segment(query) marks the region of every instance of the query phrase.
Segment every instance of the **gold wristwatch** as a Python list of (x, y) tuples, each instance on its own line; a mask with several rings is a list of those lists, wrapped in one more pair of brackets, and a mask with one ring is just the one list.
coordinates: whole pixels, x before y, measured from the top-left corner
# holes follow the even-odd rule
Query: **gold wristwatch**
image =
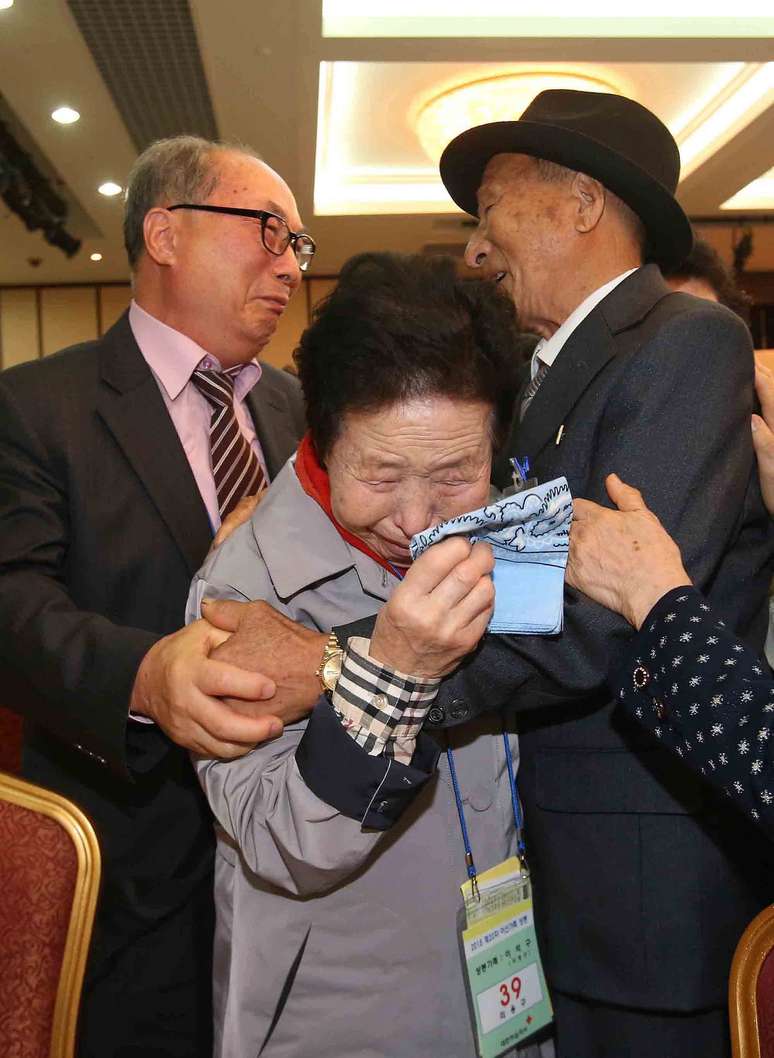
[(319, 667), (315, 674), (319, 677), (324, 692), (333, 692), (341, 674), (343, 652), (335, 632), (331, 632), (325, 645)]

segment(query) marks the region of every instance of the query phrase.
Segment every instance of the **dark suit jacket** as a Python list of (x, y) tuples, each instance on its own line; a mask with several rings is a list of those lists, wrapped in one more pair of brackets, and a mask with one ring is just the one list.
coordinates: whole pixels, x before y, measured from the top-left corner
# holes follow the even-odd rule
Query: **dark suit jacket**
[[(570, 592), (566, 599), (564, 632), (556, 640), (490, 636), (477, 656), (446, 684), (439, 703), (449, 713), (451, 700), (489, 709), (514, 698), (522, 706), (520, 788), (525, 804), (528, 852), (534, 872), (541, 941), (549, 977), (555, 988), (615, 1004), (686, 1011), (725, 1003), (728, 968), (735, 943), (749, 919), (771, 899), (773, 877), (760, 838), (652, 738), (616, 708), (606, 681), (613, 660), (632, 632), (623, 619)], [(772, 529), (760, 497), (751, 446), (750, 416), (753, 406), (753, 362), (748, 332), (740, 319), (720, 306), (670, 291), (652, 264), (623, 281), (573, 332), (511, 439), (509, 455), (528, 456), (541, 482), (564, 473), (574, 494), (605, 503), (604, 476), (613, 471), (637, 487), (681, 547), (688, 571), (729, 622), (758, 650), (763, 642), (767, 618), (766, 594), (772, 566)]]
[[(137, 347), (125, 314), (100, 340), (75, 346), (42, 361), (7, 370), (0, 378), (0, 663), (4, 666), (3, 701), (27, 717), (23, 772), (32, 780), (62, 792), (84, 808), (96, 826), (102, 850), (104, 879), (92, 965), (107, 964), (113, 954), (186, 902), (193, 890), (210, 886), (212, 840), (210, 819), (185, 751), (172, 744), (157, 727), (127, 722), (128, 700), (140, 659), (158, 638), (182, 626), (189, 583), (209, 548), (212, 534), (206, 510), (156, 382)], [(275, 474), (293, 450), (304, 428), (300, 388), (293, 377), (264, 364), (262, 377), (248, 399), (270, 474)]]
[[(568, 591), (563, 634), (555, 638), (487, 636), (476, 654), (443, 684), (425, 731), (465, 722), (480, 711), (512, 704), (521, 709), (519, 787), (525, 807), (527, 852), (535, 880), (536, 915), (549, 982), (554, 988), (611, 1004), (686, 1012), (725, 1003), (731, 953), (746, 924), (770, 900), (774, 887), (771, 849), (755, 830), (614, 703), (608, 683), (608, 672), (633, 632), (622, 618)], [(573, 494), (608, 504), (603, 477), (613, 471), (637, 487), (680, 545), (689, 573), (729, 623), (760, 651), (767, 622), (766, 594), (772, 568), (772, 528), (760, 496), (751, 447), (750, 416), (753, 406), (753, 361), (749, 334), (740, 319), (721, 306), (671, 291), (652, 264), (629, 276), (591, 312), (568, 340), (509, 443), (507, 455), (528, 456), (541, 482), (565, 474)], [(364, 806), (349, 803), (341, 809), (361, 819)], [(368, 634), (361, 623), (340, 634)]]

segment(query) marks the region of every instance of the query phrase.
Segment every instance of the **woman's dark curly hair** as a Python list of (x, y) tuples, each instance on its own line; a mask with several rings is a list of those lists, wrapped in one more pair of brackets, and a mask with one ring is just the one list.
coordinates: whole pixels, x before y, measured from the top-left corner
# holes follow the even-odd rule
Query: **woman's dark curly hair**
[(696, 238), (691, 253), (683, 262), (665, 273), (666, 277), (681, 280), (699, 279), (705, 282), (715, 293), (719, 302), (738, 314), (749, 325), (751, 299), (739, 286), (732, 272), (727, 268), (718, 252), (706, 241)]
[(308, 423), (319, 459), (324, 461), (337, 437), (346, 412), (375, 410), (414, 399), (435, 396), (481, 401), (492, 406), (492, 441), (495, 449), (505, 441), (512, 417), (518, 388), (518, 360), (515, 353), (518, 331), (515, 311), (510, 300), (492, 282), (458, 277), (452, 258), (386, 253), (364, 253), (351, 258), (342, 268), (337, 287), (318, 307), (294, 354), (306, 404)]

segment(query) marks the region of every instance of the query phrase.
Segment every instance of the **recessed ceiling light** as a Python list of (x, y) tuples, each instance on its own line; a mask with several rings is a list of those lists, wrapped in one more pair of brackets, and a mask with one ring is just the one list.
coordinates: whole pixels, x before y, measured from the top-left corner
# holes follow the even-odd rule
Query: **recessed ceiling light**
[(72, 107), (66, 106), (61, 106), (53, 111), (51, 114), (52, 119), (59, 123), (64, 125), (71, 124), (78, 121), (80, 117), (80, 113)]
[(111, 181), (108, 181), (101, 184), (98, 189), (99, 193), (107, 197), (112, 197), (121, 193), (122, 187), (116, 183)]
[(94, 262), (98, 262), (103, 259), (103, 255), (98, 252), (94, 252), (90, 254), (90, 260)]

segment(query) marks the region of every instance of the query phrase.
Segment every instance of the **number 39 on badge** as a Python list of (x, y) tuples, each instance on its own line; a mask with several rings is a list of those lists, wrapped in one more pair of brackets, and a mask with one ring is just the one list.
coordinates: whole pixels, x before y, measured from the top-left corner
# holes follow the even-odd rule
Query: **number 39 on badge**
[[(512, 1012), (514, 1003), (518, 1004), (520, 1000), (522, 987), (522, 980), (518, 975), (511, 978), (510, 982), (506, 981), (499, 986), (501, 1008), (508, 1008), (510, 1005)], [(501, 1019), (505, 1011), (501, 1011)]]

